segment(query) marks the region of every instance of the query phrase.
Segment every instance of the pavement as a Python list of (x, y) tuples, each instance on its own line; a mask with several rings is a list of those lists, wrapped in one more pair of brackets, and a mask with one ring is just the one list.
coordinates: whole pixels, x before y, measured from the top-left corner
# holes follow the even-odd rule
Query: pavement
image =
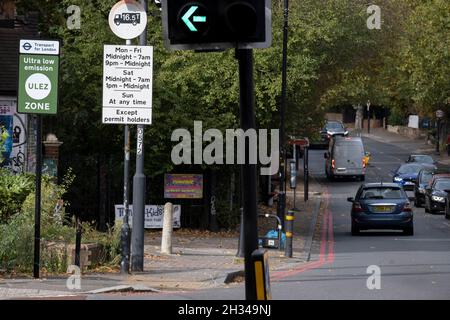
[[(154, 293), (163, 296), (168, 293), (184, 293), (199, 290), (243, 285), (244, 259), (236, 256), (239, 242), (239, 232), (232, 231), (213, 232), (180, 228), (173, 231), (172, 254), (160, 254), (162, 230), (146, 230), (144, 252), (144, 271), (125, 275), (120, 274), (118, 268), (104, 272), (85, 271), (78, 279), (73, 275), (48, 276), (40, 279), (34, 279), (30, 277), (11, 277), (0, 274), (0, 299), (59, 299), (81, 299), (102, 294), (125, 294)], [(296, 206), (299, 210), (295, 214), (293, 245), (293, 258), (285, 257), (284, 250), (268, 249), (270, 272), (286, 272), (309, 261), (313, 247), (313, 239), (321, 204), (322, 186), (312, 179), (309, 188), (309, 201), (303, 202), (303, 184), (298, 186), (296, 193)], [(264, 234), (271, 227), (275, 226), (275, 220), (259, 218), (260, 234)], [(276, 213), (276, 203), (273, 207), (259, 206), (260, 213)], [(287, 208), (293, 208), (293, 190), (287, 190)], [(299, 172), (299, 181), (303, 181), (301, 172)], [(74, 286), (79, 279), (79, 286)]]
[[(349, 215), (349, 205), (345, 198), (354, 195), (361, 182), (347, 180), (331, 182), (327, 181), (323, 172), (323, 150), (310, 150), (310, 200), (304, 204), (302, 183), (297, 188), (296, 206), (300, 209), (295, 216), (293, 258), (286, 258), (283, 251), (269, 249), (270, 280), (274, 299), (408, 299), (450, 298), (450, 292), (450, 261), (447, 254), (450, 249), (450, 226), (442, 216), (425, 214), (422, 208), (415, 208), (415, 237), (405, 237), (399, 232), (368, 232), (357, 238), (350, 236)], [(236, 257), (238, 245), (238, 232), (232, 231), (216, 233), (182, 229), (173, 232), (173, 255), (160, 254), (161, 231), (146, 231), (144, 272), (124, 276), (116, 271), (104, 273), (92, 272), (82, 274), (80, 281), (81, 289), (69, 290), (66, 283), (74, 283), (69, 274), (37, 280), (29, 278), (0, 278), (0, 299), (118, 299), (196, 299), (200, 300), (217, 299), (244, 299), (242, 272), (244, 268), (243, 259)], [(370, 135), (363, 133), (366, 149), (372, 153), (366, 181), (392, 180), (389, 173), (412, 153), (430, 153), (443, 165), (450, 164), (447, 154), (435, 155), (434, 148), (422, 140), (414, 140), (380, 129), (373, 129)], [(368, 266), (380, 266), (382, 273), (382, 290), (372, 290), (367, 287)], [(293, 208), (293, 190), (287, 190), (287, 208)], [(276, 213), (276, 208), (260, 207), (261, 212)], [(232, 278), (234, 282), (224, 283), (226, 278)], [(301, 182), (302, 172), (298, 172)]]
[(411, 151), (411, 154), (417, 153), (418, 154), (427, 154), (432, 155), (435, 160), (439, 163), (443, 165), (450, 165), (450, 157), (446, 151), (442, 151), (437, 155), (435, 145), (431, 144), (424, 138), (413, 139), (396, 133), (390, 132), (382, 128), (372, 128), (370, 135), (366, 132), (361, 134), (363, 137), (368, 138), (383, 143), (398, 145), (401, 145), (402, 147)]

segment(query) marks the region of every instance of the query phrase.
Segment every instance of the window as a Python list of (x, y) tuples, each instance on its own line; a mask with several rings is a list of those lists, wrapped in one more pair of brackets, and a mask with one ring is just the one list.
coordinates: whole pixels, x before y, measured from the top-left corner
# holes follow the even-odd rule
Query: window
[(375, 188), (369, 188), (363, 189), (361, 196), (361, 199), (403, 199), (404, 197), (400, 188), (386, 187), (377, 187)]

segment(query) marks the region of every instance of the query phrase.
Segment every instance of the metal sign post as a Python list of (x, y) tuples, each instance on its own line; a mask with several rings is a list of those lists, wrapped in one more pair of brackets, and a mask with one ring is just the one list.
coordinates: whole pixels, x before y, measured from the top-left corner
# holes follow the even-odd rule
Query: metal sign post
[[(136, 171), (133, 180), (133, 201), (134, 209), (133, 224), (132, 247), (132, 256), (131, 267), (132, 271), (143, 271), (144, 267), (144, 222), (146, 179), (144, 172), (144, 126), (140, 123), (137, 127), (137, 143), (136, 166)], [(146, 46), (147, 42), (147, 28), (145, 27), (139, 38), (140, 44), (142, 46)], [(147, 0), (141, 0), (141, 4), (145, 11), (148, 9)], [(153, 66), (153, 60), (152, 63), (152, 68)]]
[(35, 228), (34, 251), (34, 261), (33, 274), (34, 278), (39, 278), (40, 266), (40, 242), (41, 208), (41, 187), (42, 165), (42, 123), (41, 114), (57, 114), (58, 99), (59, 61), (60, 45), (59, 41), (29, 40), (20, 40), (19, 55), (18, 105), (18, 113), (36, 114), (36, 178), (35, 183), (36, 187), (35, 196)]
[[(109, 15), (109, 25), (114, 34), (120, 38), (128, 40), (126, 46), (104, 45), (103, 105), (102, 122), (106, 124), (125, 124), (124, 177), (124, 202), (125, 214), (124, 223), (121, 231), (122, 251), (121, 272), (128, 273), (131, 259), (131, 271), (143, 271), (144, 233), (145, 187), (145, 177), (143, 173), (144, 163), (144, 125), (152, 124), (152, 89), (153, 67), (153, 47), (146, 46), (147, 6), (147, 1), (138, 2), (131, 0), (122, 0), (115, 4)], [(136, 173), (133, 179), (133, 224), (132, 232), (130, 236), (129, 217), (129, 155), (130, 143), (129, 124), (137, 124), (137, 138)], [(131, 39), (140, 36), (140, 46), (131, 46)]]
[(370, 108), (371, 104), (369, 100), (367, 102), (368, 121), (368, 134), (370, 134)]

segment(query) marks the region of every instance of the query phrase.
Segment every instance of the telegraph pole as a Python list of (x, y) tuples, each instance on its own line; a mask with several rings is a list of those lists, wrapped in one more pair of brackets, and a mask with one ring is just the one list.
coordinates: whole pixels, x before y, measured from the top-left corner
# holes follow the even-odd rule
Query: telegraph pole
[[(144, 171), (144, 125), (137, 125), (137, 141), (136, 164), (136, 171), (133, 180), (133, 218), (132, 241), (132, 252), (131, 271), (143, 271), (144, 265), (144, 222), (145, 200), (146, 178)], [(147, 26), (139, 38), (139, 44), (144, 47), (147, 43)], [(141, 0), (140, 2), (145, 11), (148, 12), (147, 0)]]

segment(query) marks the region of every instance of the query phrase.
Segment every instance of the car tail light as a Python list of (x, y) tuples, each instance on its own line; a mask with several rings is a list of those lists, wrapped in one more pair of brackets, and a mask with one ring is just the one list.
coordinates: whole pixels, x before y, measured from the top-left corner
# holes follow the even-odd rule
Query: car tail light
[(360, 203), (356, 202), (353, 203), (353, 208), (352, 208), (354, 212), (362, 212), (364, 211), (361, 206)]
[(403, 211), (408, 212), (412, 212), (412, 207), (410, 203), (411, 202), (406, 202), (403, 208)]
[(331, 165), (333, 170), (334, 168), (335, 170), (335, 160), (333, 159)]

